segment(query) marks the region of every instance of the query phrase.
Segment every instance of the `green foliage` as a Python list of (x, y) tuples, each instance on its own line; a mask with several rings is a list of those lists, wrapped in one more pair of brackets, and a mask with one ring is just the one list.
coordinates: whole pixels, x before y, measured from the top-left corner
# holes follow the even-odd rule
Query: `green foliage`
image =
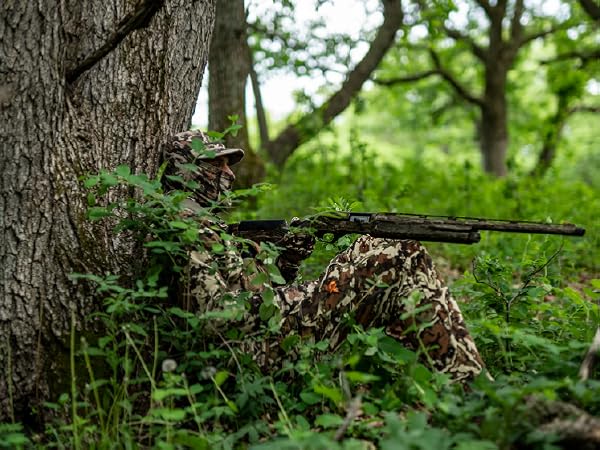
[[(346, 449), (390, 448), (425, 449), (506, 449), (525, 442), (528, 448), (553, 448), (552, 438), (539, 433), (532, 422), (527, 402), (532, 396), (572, 402), (593, 414), (600, 414), (600, 382), (576, 382), (578, 366), (600, 320), (596, 291), (599, 287), (597, 244), (598, 191), (593, 186), (557, 171), (553, 178), (536, 179), (512, 177), (502, 180), (488, 178), (466, 160), (456, 161), (446, 155), (424, 155), (419, 159), (399, 159), (374, 151), (375, 146), (354, 130), (346, 153), (329, 142), (307, 147), (290, 161), (279, 188), (259, 187), (232, 195), (233, 201), (260, 193), (255, 211), (237, 211), (229, 216), (288, 217), (337, 210), (396, 211), (546, 220), (568, 219), (588, 228), (587, 236), (581, 240), (542, 236), (513, 236), (488, 233), (478, 246), (436, 245), (430, 248), (445, 277), (458, 267), (463, 275), (451, 286), (494, 382), (482, 376), (465, 388), (450, 383), (447, 375), (430, 371), (409, 351), (380, 329), (365, 330), (354, 325), (341, 347), (331, 352), (328, 342), (282, 336), (281, 347), (293, 356), (266, 374), (236, 345), (242, 338), (259, 340), (279, 332), (272, 290), (265, 290), (259, 312), (263, 326), (249, 336), (234, 328), (221, 336), (210, 335), (210, 321), (236, 321), (249, 296), (240, 292), (229, 310), (199, 313), (174, 302), (172, 276), (185, 276), (187, 253), (191, 247), (218, 254), (222, 247), (204, 248), (198, 234), (202, 222), (210, 220), (220, 205), (184, 215), (185, 191), (163, 193), (159, 182), (122, 167), (87, 178), (90, 220), (109, 220), (144, 249), (146, 268), (131, 281), (111, 275), (77, 274), (73, 279), (94, 285), (104, 302), (100, 311), (88, 319), (102, 332), (81, 336), (72, 331), (72, 389), (45, 406), (56, 417), (43, 436), (29, 436), (17, 424), (0, 426), (0, 447), (38, 446), (51, 448)], [(304, 278), (316, 277), (334, 254), (352, 243), (351, 235), (336, 241), (321, 241), (304, 267)], [(278, 249), (263, 244), (258, 256), (270, 270), (254, 280), (267, 286), (281, 278), (273, 263)], [(112, 192), (129, 192), (131, 197), (118, 202), (108, 202)], [(226, 239), (238, 239), (221, 231)]]
[(24, 434), (21, 424), (10, 424), (6, 423), (4, 424), (0, 424), (0, 449), (23, 449), (26, 445), (30, 445), (31, 443), (30, 439)]

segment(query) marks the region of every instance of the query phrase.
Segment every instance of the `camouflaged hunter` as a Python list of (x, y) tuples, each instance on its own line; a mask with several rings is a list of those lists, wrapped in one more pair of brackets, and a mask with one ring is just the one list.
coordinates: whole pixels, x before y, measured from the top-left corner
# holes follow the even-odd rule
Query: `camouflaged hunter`
[[(277, 263), (287, 283), (274, 287), (275, 303), (281, 332), (258, 343), (252, 340), (242, 343), (242, 350), (250, 353), (264, 370), (278, 366), (283, 358), (291, 356), (281, 349), (281, 339), (294, 334), (313, 340), (327, 339), (334, 350), (348, 334), (343, 318), (348, 313), (353, 315), (355, 322), (365, 327), (383, 327), (386, 333), (412, 350), (419, 351), (423, 362), (436, 370), (449, 374), (455, 380), (467, 380), (483, 371), (483, 364), (474, 342), (467, 329), (457, 304), (441, 281), (425, 248), (418, 241), (375, 238), (368, 235), (359, 237), (350, 247), (333, 258), (318, 280), (293, 284), (300, 262), (311, 254), (314, 242), (312, 236), (288, 233), (277, 237), (274, 243), (282, 249)], [(238, 242), (222, 239), (226, 224), (201, 217), (203, 248), (210, 249), (217, 245), (224, 250), (217, 253), (200, 249), (190, 251), (189, 278), (185, 289), (187, 302), (201, 313), (215, 312), (212, 327), (233, 326), (249, 334), (259, 329), (262, 321), (259, 315), (262, 287), (251, 283), (253, 274), (266, 271), (260, 261)], [(218, 201), (219, 195), (229, 190), (235, 178), (228, 166), (237, 163), (243, 155), (243, 151), (212, 143), (204, 133), (196, 131), (177, 134), (165, 156), (168, 162), (166, 174), (177, 175), (188, 181), (196, 181), (198, 185), (186, 205), (192, 211)], [(198, 139), (209, 150), (214, 151), (213, 158), (201, 155), (191, 147), (193, 139)], [(218, 312), (225, 309), (238, 314), (235, 323), (218, 321)], [(235, 301), (236, 295), (249, 290), (248, 308)], [(167, 189), (177, 189), (176, 183), (167, 181)], [(257, 242), (250, 242), (250, 248), (259, 246)], [(196, 168), (184, 165), (192, 162)]]

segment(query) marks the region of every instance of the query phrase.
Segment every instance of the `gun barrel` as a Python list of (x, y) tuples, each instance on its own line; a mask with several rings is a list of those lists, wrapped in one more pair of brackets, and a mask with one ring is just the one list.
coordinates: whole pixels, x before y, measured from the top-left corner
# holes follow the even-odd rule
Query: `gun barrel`
[(560, 235), (573, 236), (583, 236), (585, 233), (585, 229), (570, 223), (558, 224), (553, 224), (540, 222), (508, 220), (476, 218), (469, 217), (435, 216), (404, 214), (373, 214), (371, 219), (376, 219), (415, 223), (421, 223), (436, 224), (440, 226), (460, 225), (470, 227), (474, 231), (493, 231), (523, 233)]

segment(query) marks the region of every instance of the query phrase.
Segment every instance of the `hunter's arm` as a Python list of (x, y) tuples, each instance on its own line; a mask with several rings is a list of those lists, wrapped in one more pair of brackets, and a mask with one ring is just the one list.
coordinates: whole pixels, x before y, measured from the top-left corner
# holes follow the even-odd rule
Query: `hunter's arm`
[[(289, 283), (296, 279), (300, 264), (303, 260), (309, 257), (313, 250), (315, 241), (314, 237), (307, 233), (289, 231), (285, 222), (278, 224), (274, 220), (272, 225), (266, 225), (266, 229), (262, 229), (257, 226), (256, 229), (239, 229), (238, 224), (230, 225), (229, 230), (232, 234), (248, 239), (258, 244), (262, 242), (269, 242), (280, 248), (280, 254), (277, 260), (276, 264), (285, 280)], [(261, 226), (266, 222), (260, 221)]]

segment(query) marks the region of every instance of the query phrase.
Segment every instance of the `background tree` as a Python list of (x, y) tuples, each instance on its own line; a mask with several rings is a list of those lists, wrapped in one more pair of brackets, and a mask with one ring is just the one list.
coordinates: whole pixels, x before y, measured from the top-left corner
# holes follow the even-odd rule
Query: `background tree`
[(578, 0), (580, 5), (584, 10), (593, 20), (598, 21), (600, 20), (600, 5), (592, 0)]
[[(509, 112), (507, 98), (508, 73), (513, 68), (522, 49), (535, 40), (569, 27), (572, 23), (565, 17), (553, 18), (540, 13), (539, 6), (527, 7), (523, 0), (490, 2), (486, 0), (477, 0), (468, 3), (466, 28), (460, 30), (451, 19), (458, 11), (458, 2), (437, 1), (419, 1), (414, 23), (425, 24), (429, 33), (420, 46), (426, 46), (431, 58), (431, 67), (423, 72), (406, 76), (382, 78), (379, 82), (388, 85), (410, 82), (432, 76), (438, 76), (451, 86), (462, 100), (474, 106), (479, 112), (477, 123), (478, 135), (484, 170), (499, 177), (507, 174), (506, 162), (509, 139), (508, 118)], [(457, 54), (465, 51), (469, 54), (467, 70), (463, 67), (453, 67), (451, 61), (457, 60)], [(467, 79), (456, 72), (468, 71), (470, 65), (478, 67), (476, 78)], [(478, 86), (481, 92), (477, 95), (473, 88)], [(448, 40), (455, 42), (453, 46), (448, 46)]]
[(586, 94), (586, 89), (589, 82), (599, 73), (600, 66), (598, 58), (600, 51), (594, 41), (594, 33), (579, 33), (576, 38), (571, 38), (565, 33), (560, 33), (555, 36), (554, 42), (557, 54), (554, 58), (542, 62), (547, 66), (546, 73), (548, 88), (554, 99), (553, 111), (545, 117), (540, 127), (541, 131), (541, 149), (533, 174), (542, 175), (550, 168), (556, 158), (557, 150), (564, 129), (570, 117), (576, 113), (596, 114), (600, 112), (600, 106)]
[(3, 2), (0, 7), (0, 175), (0, 258), (2, 262), (0, 316), (0, 420), (12, 416), (27, 421), (33, 407), (66, 388), (60, 384), (68, 383), (68, 339), (73, 317), (74, 326), (83, 327), (86, 315), (97, 307), (91, 295), (69, 280), (70, 272), (134, 274), (136, 249), (121, 236), (114, 236), (105, 225), (92, 225), (85, 220), (86, 194), (80, 182), (81, 176), (125, 164), (140, 172), (155, 173), (163, 145), (171, 134), (188, 128), (205, 67), (214, 17), (214, 1), (167, 0), (59, 2), (43, 0), (36, 2)]
[[(234, 8), (228, 1), (227, 8), (223, 8), (223, 28), (217, 26), (216, 35), (222, 32), (223, 39), (218, 39), (219, 45), (224, 45), (226, 35), (230, 58), (210, 62), (211, 78), (219, 88), (209, 88), (210, 128), (226, 121), (226, 117), (234, 113), (244, 118), (243, 107), (224, 92), (226, 83), (230, 86), (229, 93), (236, 92), (238, 100), (243, 97), (247, 74), (252, 74), (255, 97), (261, 94), (254, 67), (248, 67), (247, 41), (237, 38), (236, 30), (242, 30), (247, 26), (254, 31), (257, 44), (253, 51), (261, 54), (263, 60), (271, 58), (278, 66), (292, 67), (305, 74), (313, 70), (328, 71), (327, 67), (318, 60), (320, 56), (329, 60), (340, 50), (335, 48), (343, 43), (346, 49), (350, 41), (342, 36), (334, 36), (324, 40), (323, 53), (312, 57), (310, 62), (302, 59), (310, 50), (310, 39), (303, 42), (279, 24), (293, 14), (293, 5), (284, 2), (281, 11), (273, 16), (270, 21), (260, 20), (253, 24), (246, 25), (244, 16), (241, 12), (242, 2), (238, 0)], [(264, 119), (260, 121), (261, 145), (270, 161), (281, 168), (295, 149), (313, 137), (337, 116), (344, 111), (363, 86), (393, 43), (397, 31), (402, 23), (401, 1), (397, 0), (382, 0), (383, 10), (383, 22), (370, 43), (369, 49), (362, 59), (345, 76), (345, 80), (337, 91), (333, 92), (320, 106), (312, 106), (304, 113), (289, 119), (284, 129), (273, 138), (269, 140)], [(253, 155), (243, 172), (254, 173), (254, 176), (243, 175), (245, 179), (256, 181), (264, 171), (259, 161)], [(230, 144), (248, 147), (246, 135), (242, 134), (237, 138), (231, 138)], [(337, 56), (337, 62), (344, 66), (350, 65), (348, 53), (345, 57)], [(269, 49), (273, 42), (277, 43), (275, 47), (286, 51), (275, 52)], [(258, 117), (262, 116), (262, 108), (258, 107)]]
[(246, 84), (252, 68), (251, 53), (247, 41), (247, 33), (246, 12), (244, 6), (244, 0), (222, 0), (217, 2), (217, 11), (209, 59), (209, 82), (208, 86), (209, 102), (209, 129), (219, 131), (226, 129), (230, 124), (229, 117), (238, 116), (238, 123), (242, 124), (236, 135), (229, 134), (224, 137), (227, 145), (244, 149), (246, 153), (244, 160), (239, 164), (236, 173), (238, 185), (249, 186), (261, 180), (264, 176), (264, 163), (252, 148), (249, 141), (246, 113)]

